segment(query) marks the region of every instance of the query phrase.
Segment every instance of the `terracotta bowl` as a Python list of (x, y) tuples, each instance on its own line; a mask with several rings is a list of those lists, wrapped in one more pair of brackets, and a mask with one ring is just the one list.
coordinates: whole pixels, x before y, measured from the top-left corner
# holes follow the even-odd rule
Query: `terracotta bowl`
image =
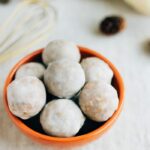
[[(71, 145), (72, 146), (79, 146), (80, 144), (84, 144), (96, 139), (104, 133), (111, 127), (118, 117), (122, 109), (124, 98), (124, 86), (123, 81), (119, 73), (115, 67), (110, 61), (100, 54), (94, 51), (87, 48), (81, 47), (79, 47), (82, 55), (82, 58), (93, 56), (100, 58), (102, 60), (108, 64), (114, 73), (114, 77), (113, 80), (112, 85), (117, 89), (119, 98), (119, 104), (118, 108), (110, 119), (98, 126), (93, 130), (89, 132), (80, 135), (74, 136), (76, 137), (62, 138), (49, 136), (40, 132), (36, 131), (29, 126), (22, 120), (12, 114), (9, 109), (7, 99), (7, 88), (14, 78), (16, 72), (20, 66), (28, 62), (33, 61), (37, 61), (41, 59), (41, 54), (43, 50), (43, 49), (38, 50), (32, 53), (25, 57), (16, 64), (10, 72), (7, 78), (4, 88), (4, 101), (5, 109), (11, 119), (18, 128), (28, 136), (35, 140), (36, 140), (39, 142), (53, 144), (59, 146), (57, 145), (67, 146)], [(91, 126), (89, 125), (88, 125), (89, 127)]]

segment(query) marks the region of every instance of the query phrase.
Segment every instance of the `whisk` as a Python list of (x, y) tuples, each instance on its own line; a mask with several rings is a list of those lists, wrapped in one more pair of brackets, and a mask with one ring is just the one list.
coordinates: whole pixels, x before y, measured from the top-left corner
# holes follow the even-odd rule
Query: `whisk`
[(48, 42), (49, 36), (50, 38), (50, 33), (54, 26), (56, 22), (57, 15), (56, 14), (55, 8), (49, 5), (47, 1), (43, 0), (24, 0), (17, 5), (14, 11), (4, 24), (0, 27), (0, 63), (4, 62), (10, 58), (17, 55), (26, 49), (33, 48), (37, 46), (38, 43), (39, 48), (44, 47)]

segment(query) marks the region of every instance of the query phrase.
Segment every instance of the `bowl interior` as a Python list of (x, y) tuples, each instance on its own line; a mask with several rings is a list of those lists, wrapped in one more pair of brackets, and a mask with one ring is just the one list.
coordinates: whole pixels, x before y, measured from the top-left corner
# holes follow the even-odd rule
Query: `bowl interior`
[[(94, 56), (99, 58), (106, 62), (110, 66), (114, 73), (114, 78), (113, 76), (112, 84), (118, 92), (118, 96), (120, 100), (118, 109), (108, 121), (99, 123), (97, 122), (91, 121), (91, 120), (87, 118), (84, 125), (75, 137), (78, 137), (86, 135), (90, 133), (98, 131), (100, 132), (101, 128), (109, 125), (114, 121), (119, 114), (122, 106), (123, 92), (123, 83), (119, 83), (122, 82), (121, 78), (117, 70), (115, 68), (106, 58), (99, 54), (93, 51), (80, 47), (80, 51), (82, 56), (82, 59), (88, 57)], [(33, 129), (33, 133), (38, 133), (38, 134), (43, 136), (46, 135), (47, 137), (47, 138), (51, 136), (47, 136), (47, 135), (42, 128), (39, 122), (39, 114), (31, 118), (32, 119), (24, 120), (20, 119), (14, 116), (9, 110), (7, 102), (6, 90), (9, 83), (14, 79), (15, 75), (15, 73), (21, 65), (25, 64), (25, 63), (33, 61), (42, 63), (41, 54), (43, 50), (44, 49), (37, 51), (29, 55), (23, 59), (14, 67), (9, 75), (9, 77), (7, 80), (5, 91), (5, 97), (6, 107), (10, 117), (11, 117), (18, 127), (21, 122), (26, 129), (27, 130), (29, 129), (31, 132)], [(54, 99), (58, 98), (52, 95), (50, 95), (47, 91), (47, 102), (48, 102), (53, 99)], [(78, 106), (78, 100), (77, 96), (76, 96), (72, 98), (77, 104)], [(19, 124), (16, 123), (19, 121)], [(117, 76), (119, 75), (119, 77)], [(63, 139), (62, 137), (61, 139)]]

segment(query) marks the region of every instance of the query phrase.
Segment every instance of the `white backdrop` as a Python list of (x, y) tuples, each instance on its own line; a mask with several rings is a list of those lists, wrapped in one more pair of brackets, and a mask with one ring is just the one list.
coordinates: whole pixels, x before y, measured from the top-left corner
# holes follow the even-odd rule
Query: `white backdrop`
[[(150, 17), (143, 16), (135, 12), (119, 0), (56, 0), (52, 0), (52, 4), (57, 8), (59, 18), (56, 29), (51, 35), (51, 39), (64, 39), (73, 41), (79, 44), (98, 51), (111, 60), (117, 67), (121, 73), (124, 79), (126, 89), (126, 93), (124, 109), (119, 118), (112, 128), (105, 134), (97, 140), (82, 147), (74, 148), (76, 150), (135, 150), (150, 150), (150, 76), (150, 55), (146, 54), (144, 50), (144, 42), (150, 39)], [(41, 150), (52, 150), (57, 148), (38, 144), (32, 141), (18, 130), (10, 120), (5, 112), (2, 100), (2, 94), (4, 82), (9, 71), (16, 62), (26, 54), (33, 50), (27, 50), (19, 56), (3, 64), (0, 64), (0, 150), (34, 150), (32, 149)], [(98, 32), (97, 28), (100, 20), (108, 14), (118, 14), (125, 17), (128, 25), (124, 32), (114, 36), (107, 37)], [(17, 0), (4, 7), (0, 6), (0, 22), (3, 22), (13, 8), (17, 1)]]

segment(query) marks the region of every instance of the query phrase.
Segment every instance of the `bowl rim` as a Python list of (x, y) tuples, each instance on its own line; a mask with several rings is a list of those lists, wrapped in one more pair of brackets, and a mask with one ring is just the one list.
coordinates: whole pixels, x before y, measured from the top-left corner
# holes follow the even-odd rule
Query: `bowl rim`
[(112, 125), (118, 117), (122, 109), (124, 100), (124, 94), (125, 92), (123, 80), (120, 74), (114, 65), (106, 58), (98, 52), (92, 50), (88, 48), (79, 46), (80, 51), (84, 53), (87, 53), (99, 58), (108, 64), (112, 70), (116, 79), (117, 79), (119, 88), (119, 104), (117, 109), (109, 120), (106, 121), (103, 125), (96, 129), (88, 133), (81, 135), (73, 137), (63, 138), (59, 137), (55, 137), (47, 135), (45, 135), (36, 131), (35, 131), (27, 126), (18, 118), (11, 113), (8, 106), (7, 97), (7, 88), (13, 77), (15, 73), (21, 65), (29, 61), (35, 57), (33, 56), (35, 56), (42, 53), (44, 49), (44, 48), (37, 50), (29, 54), (20, 60), (11, 70), (5, 82), (3, 93), (3, 100), (5, 108), (6, 112), (7, 110), (8, 115), (18, 128), (19, 128), (24, 132), (33, 137), (44, 140), (45, 141), (62, 142), (60, 143), (72, 142), (76, 141), (75, 142), (94, 137), (102, 134), (112, 126)]

